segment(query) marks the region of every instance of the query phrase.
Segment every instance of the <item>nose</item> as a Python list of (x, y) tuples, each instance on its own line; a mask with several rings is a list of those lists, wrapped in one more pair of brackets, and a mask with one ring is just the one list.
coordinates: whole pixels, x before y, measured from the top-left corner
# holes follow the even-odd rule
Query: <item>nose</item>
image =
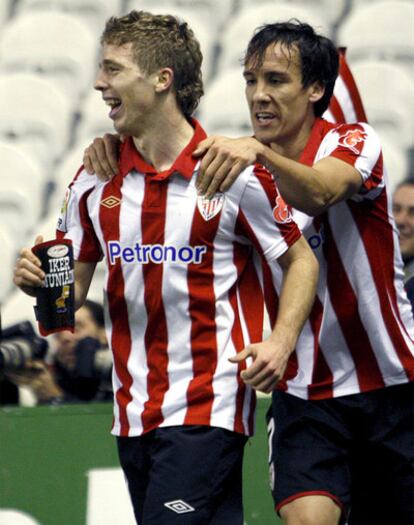
[(261, 80), (257, 80), (253, 94), (253, 102), (269, 102), (270, 99), (266, 88), (266, 84), (265, 82)]
[(104, 74), (102, 70), (102, 68), (99, 68), (95, 78), (94, 89), (101, 91), (108, 87), (108, 83)]

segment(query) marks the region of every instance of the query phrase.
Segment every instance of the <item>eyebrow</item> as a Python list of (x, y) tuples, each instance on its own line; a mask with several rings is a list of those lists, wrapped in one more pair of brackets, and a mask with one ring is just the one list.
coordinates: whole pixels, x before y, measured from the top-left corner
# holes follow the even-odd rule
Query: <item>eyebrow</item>
[(104, 66), (113, 65), (118, 66), (122, 66), (122, 64), (116, 61), (109, 59), (105, 59), (101, 61), (100, 60), (99, 65), (100, 67)]
[[(285, 79), (289, 78), (289, 74), (287, 73), (288, 72), (269, 69), (264, 71), (264, 75), (267, 76), (277, 76), (283, 79)], [(257, 71), (256, 69), (247, 69), (243, 71), (243, 76), (245, 77), (251, 75), (255, 75)]]

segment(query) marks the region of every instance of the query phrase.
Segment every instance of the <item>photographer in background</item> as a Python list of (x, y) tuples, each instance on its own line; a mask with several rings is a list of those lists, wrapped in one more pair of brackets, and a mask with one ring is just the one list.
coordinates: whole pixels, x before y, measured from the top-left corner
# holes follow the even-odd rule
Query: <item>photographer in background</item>
[(103, 308), (100, 304), (87, 299), (84, 304), (75, 314), (75, 330), (73, 334), (67, 331), (57, 333), (53, 335), (55, 344), (54, 365), (54, 371), (57, 382), (65, 393), (65, 401), (69, 402), (86, 401), (112, 401), (111, 375), (112, 371), (112, 354), (108, 347), (105, 333)]
[(75, 332), (58, 332), (52, 336), (54, 352), (51, 356), (51, 367), (42, 360), (36, 359), (30, 359), (22, 367), (6, 370), (5, 376), (18, 386), (28, 386), (33, 392), (39, 404), (49, 404), (72, 403), (87, 401), (112, 401), (111, 375), (112, 369), (112, 355), (106, 344), (102, 306), (95, 302), (87, 300), (84, 305), (75, 313)]
[(3, 331), (0, 326), (0, 405), (19, 404), (19, 390), (17, 385), (8, 376), (14, 372), (25, 370), (24, 371), (27, 377), (31, 376), (34, 380), (43, 366), (41, 363), (47, 352), (48, 346), (47, 341), (37, 335), (32, 325), (29, 321), (24, 321), (13, 325), (7, 328)]

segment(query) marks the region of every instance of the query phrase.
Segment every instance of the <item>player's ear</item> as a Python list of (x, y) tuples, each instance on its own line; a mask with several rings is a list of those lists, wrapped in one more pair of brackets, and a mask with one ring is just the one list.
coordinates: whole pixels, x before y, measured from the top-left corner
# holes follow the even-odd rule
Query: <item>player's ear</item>
[(325, 92), (325, 86), (321, 83), (317, 81), (317, 82), (312, 83), (309, 87), (309, 101), (313, 103), (315, 103), (319, 101), (323, 96)]
[(168, 90), (171, 86), (173, 84), (174, 76), (173, 70), (170, 68), (163, 68), (157, 71), (155, 85), (155, 90), (158, 94)]

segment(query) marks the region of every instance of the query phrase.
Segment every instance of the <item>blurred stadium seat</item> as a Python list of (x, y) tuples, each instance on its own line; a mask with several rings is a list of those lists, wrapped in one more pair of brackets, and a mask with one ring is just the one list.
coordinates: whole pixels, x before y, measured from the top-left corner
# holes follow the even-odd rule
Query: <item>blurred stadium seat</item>
[[(305, 0), (277, 0), (273, 3), (287, 5), (292, 8), (296, 8), (301, 9), (302, 7), (315, 12), (315, 17), (322, 17), (326, 24), (332, 25), (335, 24), (342, 15), (346, 7), (347, 0), (311, 0), (313, 1)], [(242, 8), (249, 6), (256, 6), (263, 2), (268, 2), (268, 0), (240, 0), (238, 5)]]
[(414, 122), (412, 118), (412, 110), (414, 106), (414, 82), (408, 73), (397, 65), (376, 60), (372, 60), (357, 63), (352, 69), (353, 75), (360, 92), (369, 122), (376, 130), (382, 138), (386, 138), (399, 144), (403, 148), (408, 148), (414, 144)]
[(208, 25), (209, 31), (216, 35), (222, 25), (228, 18), (234, 10), (237, 0), (146, 0), (126, 0), (126, 7), (124, 11), (127, 12), (133, 9), (155, 12), (153, 7), (156, 6), (158, 13), (174, 13), (175, 10), (182, 10), (191, 11)]
[(290, 4), (276, 3), (267, 1), (254, 6), (248, 6), (240, 11), (233, 17), (229, 20), (222, 33), (219, 44), (220, 49), (220, 53), (218, 61), (218, 74), (224, 72), (227, 68), (239, 65), (245, 51), (248, 41), (253, 35), (256, 28), (264, 24), (279, 21), (285, 21), (293, 18), (297, 18), (303, 22), (307, 22), (314, 26), (319, 32), (329, 36), (331, 31), (329, 25), (327, 25), (322, 15), (318, 16), (314, 11), (307, 9), (303, 6), (297, 7)]
[[(214, 61), (216, 28), (215, 24), (206, 24), (206, 18), (202, 11), (193, 7), (191, 2), (185, 1), (181, 3), (177, 2), (170, 2), (170, 6), (166, 7), (166, 3), (158, 0), (149, 2), (143, 2), (139, 0), (130, 0), (127, 11), (134, 9), (146, 9), (155, 14), (171, 14), (187, 22), (190, 27), (193, 31), (200, 45), (203, 56), (202, 70), (203, 78), (206, 83), (211, 76), (214, 65)], [(195, 2), (195, 6), (202, 4)]]
[(360, 60), (373, 59), (378, 59), (400, 64), (410, 72), (414, 73), (414, 40), (413, 36), (414, 18), (414, 3), (410, 1), (398, 0), (392, 1), (390, 0), (357, 4), (342, 23), (338, 30), (337, 40), (339, 45), (348, 47), (347, 57), (352, 67)]
[(123, 4), (123, 0), (19, 0), (17, 4), (17, 14), (28, 13), (32, 14), (38, 11), (58, 11), (75, 15), (83, 19), (89, 27), (94, 28), (97, 36), (102, 32), (105, 21), (111, 16), (117, 15), (121, 14)]
[(250, 118), (244, 92), (244, 80), (242, 74), (242, 68), (236, 66), (222, 73), (213, 80), (206, 89), (206, 94), (201, 100), (198, 116), (203, 124), (207, 132), (213, 134), (227, 134), (234, 136), (245, 135), (251, 133)]
[(1, 311), (2, 317), (2, 323), (5, 327), (19, 322), (29, 320), (35, 328), (37, 325), (33, 307), (35, 303), (35, 299), (23, 293), (15, 287), (12, 287), (11, 291), (3, 303)]
[(13, 2), (13, 0), (3, 0), (0, 4), (0, 28), (4, 28), (2, 27), (7, 23), (8, 23), (11, 13), (11, 9)]
[(83, 160), (83, 154), (86, 147), (89, 143), (78, 142), (69, 150), (66, 153), (61, 159), (54, 172), (54, 176), (53, 180), (55, 187), (50, 205), (51, 212), (55, 214), (55, 223), (56, 223), (58, 215), (67, 187), (71, 183), (82, 164)]
[(35, 156), (46, 170), (58, 159), (68, 145), (71, 130), (72, 116), (69, 99), (50, 81), (37, 75), (29, 73), (13, 73), (9, 74), (0, 74), (0, 97), (4, 102), (0, 106), (0, 140), (17, 145), (33, 156)]
[[(16, 243), (13, 239), (12, 235), (4, 226), (2, 222), (0, 222), (0, 244), (2, 248), (2, 262), (0, 266), (0, 304), (2, 304), (7, 296), (12, 287), (12, 279), (14, 264), (16, 259), (17, 251)], [(3, 316), (2, 319), (4, 323)]]
[(98, 42), (90, 28), (80, 17), (58, 12), (37, 12), (33, 13), (24, 13), (20, 16), (15, 16), (4, 29), (0, 38), (0, 70), (8, 72), (25, 71), (45, 76), (56, 83), (71, 98), (73, 105), (77, 104), (79, 98), (86, 90), (91, 88), (96, 68), (96, 54), (98, 47)]
[(383, 158), (389, 182), (389, 191), (392, 193), (397, 185), (409, 175), (409, 166), (408, 157), (403, 149), (399, 145), (399, 144), (392, 141), (389, 138), (380, 136), (383, 153)]

